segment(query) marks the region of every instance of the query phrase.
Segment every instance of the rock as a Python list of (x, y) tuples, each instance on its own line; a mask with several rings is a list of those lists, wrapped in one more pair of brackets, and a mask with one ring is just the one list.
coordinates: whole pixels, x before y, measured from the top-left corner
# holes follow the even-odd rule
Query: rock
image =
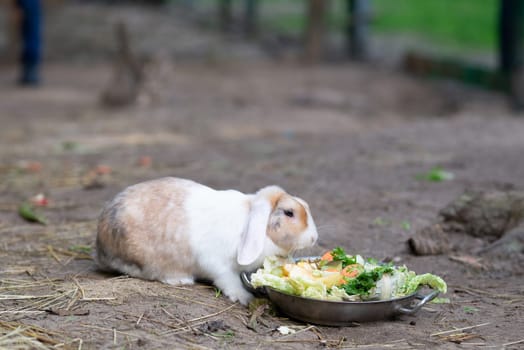
[[(447, 253), (451, 251), (461, 251), (475, 254), (479, 253), (496, 252), (501, 255), (524, 254), (524, 192), (514, 191), (495, 191), (467, 192), (440, 210), (439, 215), (435, 223), (421, 229), (407, 241), (409, 248), (414, 255), (434, 255)], [(464, 239), (470, 236), (474, 239)]]
[(413, 237), (409, 238), (407, 242), (413, 254), (418, 255), (437, 255), (449, 251), (450, 247), (447, 233), (444, 232), (440, 224), (435, 224), (425, 227), (416, 233)]
[(488, 192), (465, 193), (441, 210), (439, 214), (445, 232), (463, 232), (472, 236), (484, 238), (491, 242), (495, 241), (502, 236), (506, 232), (517, 226), (524, 218), (524, 193), (513, 191), (492, 191)]
[(506, 257), (517, 254), (524, 254), (524, 222), (520, 224), (520, 225), (508, 232), (502, 237), (498, 240), (494, 242), (480, 251), (479, 253), (483, 255), (490, 255), (500, 257)]

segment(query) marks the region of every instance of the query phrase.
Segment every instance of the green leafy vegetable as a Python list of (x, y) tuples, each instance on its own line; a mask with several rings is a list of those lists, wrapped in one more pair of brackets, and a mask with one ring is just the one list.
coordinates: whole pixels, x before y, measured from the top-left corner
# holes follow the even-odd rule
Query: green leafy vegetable
[(366, 259), (366, 261), (368, 264), (377, 265), (378, 265), (378, 260), (374, 258), (370, 258)]
[(47, 221), (45, 217), (40, 214), (37, 213), (32, 205), (28, 203), (24, 203), (19, 206), (18, 211), (20, 216), (26, 220), (30, 222), (36, 222), (45, 225), (47, 224)]
[(414, 275), (414, 276), (408, 280), (406, 284), (405, 295), (413, 293), (421, 286), (426, 285), (436, 290), (438, 290), (442, 293), (447, 293), (447, 286), (444, 280), (438, 276), (428, 273), (420, 275)]
[(347, 283), (342, 287), (348, 295), (369, 295), (371, 289), (375, 287), (377, 282), (381, 279), (384, 273), (391, 273), (393, 270), (392, 266), (387, 265), (381, 266), (375, 268), (371, 271), (366, 271), (361, 273), (355, 278), (349, 279)]
[(426, 173), (417, 175), (416, 179), (420, 180), (424, 180), (432, 182), (440, 182), (454, 179), (454, 174), (439, 167), (435, 167)]
[(331, 252), (332, 258), (333, 256), (333, 261), (341, 261), (342, 263), (342, 267), (345, 267), (356, 263), (356, 257), (347, 255), (343, 248), (339, 247), (335, 247)]
[(343, 288), (348, 295), (368, 295), (371, 289), (375, 287), (375, 285), (378, 280), (380, 276), (378, 272), (371, 271), (369, 272), (364, 272), (360, 274), (355, 278), (348, 281), (343, 287)]

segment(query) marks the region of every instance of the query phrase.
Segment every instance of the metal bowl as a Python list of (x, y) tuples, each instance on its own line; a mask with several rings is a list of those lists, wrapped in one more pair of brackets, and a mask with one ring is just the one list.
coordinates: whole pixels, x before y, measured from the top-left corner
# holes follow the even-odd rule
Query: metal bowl
[(256, 295), (267, 296), (282, 312), (295, 319), (318, 325), (337, 326), (345, 326), (350, 325), (355, 322), (366, 322), (392, 319), (400, 315), (405, 314), (411, 315), (415, 313), (427, 303), (437, 297), (439, 291), (433, 290), (424, 295), (420, 291), (404, 297), (387, 300), (355, 302), (347, 301), (327, 301), (302, 297), (288, 294), (267, 286), (255, 288), (251, 285), (250, 278), (250, 273), (242, 272), (240, 276), (245, 287), (251, 292)]

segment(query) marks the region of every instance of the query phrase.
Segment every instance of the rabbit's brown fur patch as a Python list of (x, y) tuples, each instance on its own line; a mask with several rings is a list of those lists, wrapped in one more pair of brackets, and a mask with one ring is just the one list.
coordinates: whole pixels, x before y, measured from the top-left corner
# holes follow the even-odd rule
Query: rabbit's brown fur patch
[(145, 275), (160, 279), (175, 279), (179, 276), (184, 277), (191, 274), (194, 266), (194, 260), (187, 238), (188, 223), (185, 215), (184, 204), (186, 196), (186, 190), (176, 179), (166, 178), (158, 181), (131, 186), (114, 200), (112, 204), (102, 213), (98, 228), (97, 247), (100, 262), (107, 267), (112, 268), (112, 260), (117, 259), (121, 262), (136, 265)]

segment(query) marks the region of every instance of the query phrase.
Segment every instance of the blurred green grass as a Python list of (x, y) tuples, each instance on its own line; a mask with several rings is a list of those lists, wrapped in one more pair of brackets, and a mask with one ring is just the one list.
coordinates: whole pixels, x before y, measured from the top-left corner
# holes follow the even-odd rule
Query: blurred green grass
[[(372, 0), (373, 15), (372, 26), (374, 32), (386, 34), (401, 34), (412, 35), (438, 44), (470, 49), (495, 50), (497, 43), (496, 25), (498, 8), (498, 0)], [(306, 1), (297, 1), (260, 0), (260, 5), (263, 9), (262, 23), (261, 27), (291, 35), (300, 35), (305, 24), (305, 15)], [(346, 24), (347, 12), (347, 0), (333, 0), (328, 18), (328, 26), (331, 31), (343, 31)]]
[(373, 0), (376, 17), (372, 27), (378, 32), (406, 33), (419, 35), (443, 44), (462, 46), (470, 48), (494, 50), (497, 43), (497, 22), (498, 0)]
[[(497, 17), (499, 0), (370, 0), (373, 10), (372, 29), (374, 33), (387, 34), (399, 34), (413, 36), (438, 45), (445, 45), (455, 48), (490, 50), (495, 50), (497, 43)], [(261, 31), (276, 32), (297, 37), (302, 35), (306, 20), (306, 10), (307, 0), (259, 0), (260, 18), (259, 17)], [(345, 30), (347, 14), (347, 0), (331, 0), (329, 14), (327, 22), (329, 30), (341, 33)], [(193, 0), (194, 7), (205, 8), (212, 13), (216, 10), (218, 0)], [(243, 7), (243, 0), (232, 0), (234, 11), (237, 15), (241, 15)], [(175, 2), (179, 2), (188, 0), (169, 0)]]

